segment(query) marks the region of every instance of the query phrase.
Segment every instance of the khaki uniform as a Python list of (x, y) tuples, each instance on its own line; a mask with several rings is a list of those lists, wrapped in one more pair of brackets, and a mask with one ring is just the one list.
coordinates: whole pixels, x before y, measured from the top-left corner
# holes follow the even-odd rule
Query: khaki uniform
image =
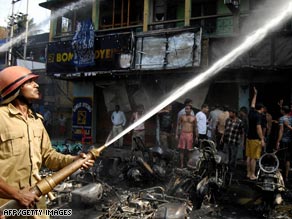
[[(70, 155), (64, 155), (57, 152), (52, 148), (50, 140), (42, 122), (40, 114), (36, 119), (30, 110), (27, 121), (23, 118), (21, 113), (11, 103), (6, 106), (0, 106), (0, 173), (0, 177), (10, 185), (17, 188), (21, 189), (26, 187), (30, 187), (36, 184), (36, 181), (33, 175), (39, 172), (42, 166), (46, 167), (53, 170), (58, 170), (73, 162), (73, 157)], [(38, 208), (45, 208), (45, 203), (41, 201), (37, 205)], [(0, 205), (2, 205), (8, 200), (0, 199)]]

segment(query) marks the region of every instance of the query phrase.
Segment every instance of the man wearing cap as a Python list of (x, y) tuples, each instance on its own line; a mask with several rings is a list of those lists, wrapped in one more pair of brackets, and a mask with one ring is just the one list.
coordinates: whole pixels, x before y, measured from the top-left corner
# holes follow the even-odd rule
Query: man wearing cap
[[(36, 184), (35, 174), (38, 174), (42, 166), (46, 167), (53, 170), (57, 170), (62, 168), (79, 158), (78, 156), (64, 155), (55, 151), (52, 147), (48, 134), (43, 124), (42, 116), (34, 112), (31, 108), (31, 102), (40, 98), (39, 86), (35, 81), (39, 76), (32, 73), (29, 69), (18, 66), (14, 66), (6, 68), (0, 72), (0, 93), (1, 97), (0, 104), (0, 167), (0, 196), (4, 199), (0, 199), (0, 207), (11, 198), (15, 199), (24, 207), (46, 209), (45, 198), (40, 199), (26, 189)], [(93, 160), (84, 163), (83, 167), (87, 168), (93, 165)], [(49, 218), (45, 216), (35, 216), (32, 218)], [(79, 156), (84, 157), (85, 153)]]

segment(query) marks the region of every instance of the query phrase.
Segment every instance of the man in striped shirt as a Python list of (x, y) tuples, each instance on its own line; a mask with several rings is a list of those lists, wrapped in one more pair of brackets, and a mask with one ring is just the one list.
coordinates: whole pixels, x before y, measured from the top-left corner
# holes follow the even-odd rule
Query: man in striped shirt
[(229, 160), (229, 165), (231, 172), (234, 172), (236, 166), (237, 154), (239, 146), (242, 145), (242, 141), (244, 136), (244, 128), (243, 123), (237, 116), (237, 111), (234, 109), (230, 109), (229, 112), (229, 118), (226, 119), (224, 132), (221, 138), (221, 142), (224, 144), (223, 149), (224, 153), (228, 154)]

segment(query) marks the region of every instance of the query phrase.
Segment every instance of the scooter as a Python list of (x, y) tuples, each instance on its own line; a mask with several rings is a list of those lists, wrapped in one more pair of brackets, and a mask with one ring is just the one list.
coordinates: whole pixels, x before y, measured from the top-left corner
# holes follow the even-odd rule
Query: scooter
[(282, 193), (286, 190), (283, 178), (281, 173), (279, 170), (279, 160), (277, 156), (275, 151), (274, 153), (266, 153), (261, 156), (259, 160), (259, 169), (257, 173), (257, 180), (256, 184), (257, 188), (259, 188), (262, 195), (262, 199), (261, 210), (264, 216), (269, 219), (273, 218), (272, 213), (276, 205), (280, 205), (283, 201), (282, 197)]

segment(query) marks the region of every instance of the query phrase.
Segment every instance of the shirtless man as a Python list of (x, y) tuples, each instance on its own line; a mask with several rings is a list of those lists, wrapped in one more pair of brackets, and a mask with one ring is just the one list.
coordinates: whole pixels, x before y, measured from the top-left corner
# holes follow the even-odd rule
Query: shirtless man
[(191, 115), (191, 106), (187, 105), (185, 109), (186, 114), (179, 117), (178, 126), (176, 132), (176, 139), (178, 139), (179, 131), (180, 128), (180, 134), (178, 147), (180, 151), (180, 167), (183, 168), (184, 166), (184, 155), (186, 151), (187, 153), (188, 159), (190, 154), (189, 152), (193, 147), (193, 133), (195, 133), (195, 141), (198, 141), (198, 134), (196, 117), (193, 115)]

